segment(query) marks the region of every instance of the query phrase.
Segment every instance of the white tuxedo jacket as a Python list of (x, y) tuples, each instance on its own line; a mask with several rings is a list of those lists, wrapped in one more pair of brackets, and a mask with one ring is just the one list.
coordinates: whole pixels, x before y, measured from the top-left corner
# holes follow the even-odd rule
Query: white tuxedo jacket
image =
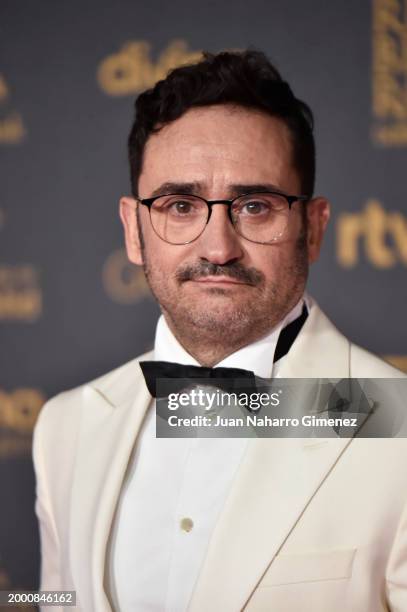
[[(206, 556), (188, 608), (189, 612), (318, 612), (407, 612), (407, 438), (388, 439), (298, 439), (252, 439), (210, 540)], [(152, 358), (149, 352), (87, 384), (59, 394), (44, 404), (34, 431), (33, 454), (37, 483), (36, 512), (39, 520), (42, 552), (41, 590), (76, 590), (77, 607), (65, 609), (87, 612), (111, 612), (107, 565), (107, 545), (127, 465), (143, 419), (151, 400), (138, 364), (138, 360)], [(315, 304), (281, 367), (281, 377), (318, 377), (336, 378), (357, 377), (386, 378), (403, 376), (400, 372), (350, 342), (340, 334)]]

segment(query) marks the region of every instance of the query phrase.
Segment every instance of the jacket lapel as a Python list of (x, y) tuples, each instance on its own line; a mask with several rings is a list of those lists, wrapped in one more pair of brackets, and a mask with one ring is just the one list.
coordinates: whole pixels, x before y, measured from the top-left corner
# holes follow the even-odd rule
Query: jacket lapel
[[(220, 609), (224, 612), (233, 611), (244, 608), (258, 583), (323, 482), (350, 443), (351, 439), (326, 438), (322, 439), (254, 439), (249, 441), (248, 448), (210, 542), (204, 565), (194, 590), (188, 612), (199, 612), (212, 609)], [(280, 378), (345, 378), (349, 376), (349, 341), (339, 333), (315, 304), (307, 320), (285, 359), (279, 374)]]
[(346, 439), (319, 440), (312, 445), (300, 439), (251, 440), (237, 478), (212, 536), (205, 562), (191, 601), (189, 612), (202, 612), (206, 610), (219, 610), (230, 612), (243, 609), (255, 588), (287, 537), (298, 521), (314, 495), (350, 441)]
[[(114, 513), (131, 453), (151, 399), (144, 382), (137, 359), (84, 387), (83, 396), (84, 403), (78, 443), (71, 501), (71, 518), (70, 565), (74, 574), (73, 578), (81, 596), (80, 609), (102, 612), (110, 612), (111, 608), (107, 595), (103, 587), (107, 543), (112, 525)], [(151, 358), (151, 352), (139, 358)]]
[(350, 341), (340, 333), (320, 309), (315, 302), (306, 321), (284, 360), (279, 373), (279, 378), (347, 378), (351, 376), (350, 369)]

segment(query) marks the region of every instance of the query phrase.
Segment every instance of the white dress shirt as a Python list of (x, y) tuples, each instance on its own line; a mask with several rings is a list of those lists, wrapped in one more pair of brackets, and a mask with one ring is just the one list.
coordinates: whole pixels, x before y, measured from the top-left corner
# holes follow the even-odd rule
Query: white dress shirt
[[(109, 586), (116, 612), (181, 612), (186, 610), (202, 565), (212, 532), (226, 499), (234, 477), (245, 453), (248, 440), (244, 438), (179, 438), (175, 439), (155, 438), (155, 401), (152, 401), (132, 456), (119, 501), (112, 531), (109, 562)], [(286, 317), (266, 336), (226, 357), (217, 366), (251, 369), (257, 376), (267, 378), (278, 375), (272, 362), (279, 334), (282, 328), (301, 314), (303, 298), (311, 308), (311, 300), (305, 295)], [(153, 359), (193, 365), (200, 365), (180, 344), (170, 330), (162, 315), (157, 324)]]

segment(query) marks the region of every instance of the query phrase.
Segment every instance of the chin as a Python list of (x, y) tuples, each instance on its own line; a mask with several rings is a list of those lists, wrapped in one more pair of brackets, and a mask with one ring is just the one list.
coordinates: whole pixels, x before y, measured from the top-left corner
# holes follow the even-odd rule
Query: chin
[(235, 304), (219, 303), (215, 305), (210, 299), (205, 304), (201, 304), (199, 309), (194, 310), (187, 313), (186, 317), (193, 326), (205, 330), (210, 334), (217, 334), (224, 333), (231, 334), (235, 331), (240, 331), (244, 328), (249, 317), (247, 312)]

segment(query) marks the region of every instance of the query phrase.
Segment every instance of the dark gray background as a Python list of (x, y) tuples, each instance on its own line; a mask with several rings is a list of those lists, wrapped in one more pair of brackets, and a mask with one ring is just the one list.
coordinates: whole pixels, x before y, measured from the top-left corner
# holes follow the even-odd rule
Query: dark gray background
[[(185, 1), (162, 2), (73, 0), (69, 2), (0, 0), (0, 72), (9, 84), (10, 97), (0, 105), (0, 118), (15, 110), (22, 115), (27, 135), (21, 144), (0, 144), (0, 208), (4, 219), (0, 234), (0, 265), (32, 264), (38, 271), (43, 298), (42, 315), (34, 321), (0, 320), (0, 386), (7, 394), (17, 388), (37, 388), (47, 397), (91, 379), (136, 356), (151, 344), (159, 308), (147, 297), (126, 305), (113, 301), (104, 288), (101, 272), (108, 256), (123, 245), (118, 210), (119, 195), (130, 192), (125, 143), (132, 118), (134, 95), (111, 97), (97, 84), (97, 67), (110, 54), (117, 53), (126, 41), (149, 41), (153, 62), (174, 38), (184, 39), (190, 50), (240, 48), (253, 45), (265, 51), (292, 85), (296, 95), (308, 102), (315, 113), (317, 153), (317, 193), (326, 195), (332, 201), (333, 217), (320, 261), (312, 270), (309, 289), (337, 326), (356, 342), (382, 355), (407, 355), (405, 264), (401, 262), (386, 270), (378, 269), (366, 258), (361, 244), (359, 263), (349, 270), (338, 265), (335, 231), (338, 215), (345, 211), (361, 212), (369, 198), (377, 198), (387, 210), (405, 213), (407, 148), (379, 147), (372, 142), (372, 7), (369, 1), (284, 0), (207, 2)], [(36, 588), (38, 565), (38, 541), (33, 509), (34, 484), (29, 451), (0, 458), (2, 497), (0, 513), (0, 573), (15, 587)]]

